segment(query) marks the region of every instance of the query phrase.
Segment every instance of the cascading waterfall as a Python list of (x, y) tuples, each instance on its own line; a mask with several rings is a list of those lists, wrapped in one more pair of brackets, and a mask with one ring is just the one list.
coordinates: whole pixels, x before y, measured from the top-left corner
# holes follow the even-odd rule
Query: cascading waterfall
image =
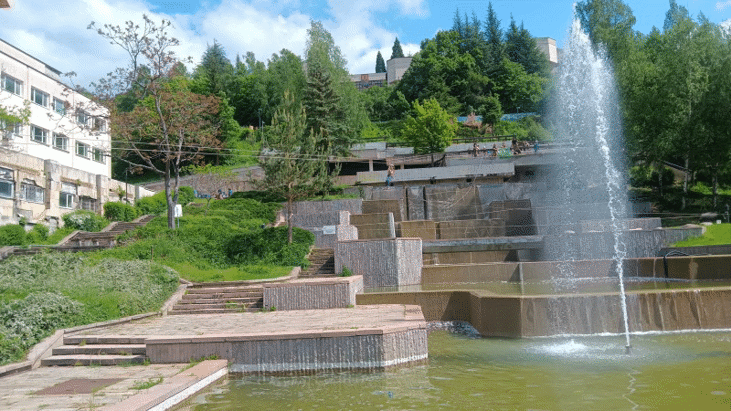
[[(557, 210), (551, 218), (551, 235), (553, 239), (548, 255), (552, 260), (563, 261), (599, 258), (606, 250), (591, 250), (581, 232), (578, 221), (596, 219), (609, 221), (613, 246), (612, 257), (618, 275), (627, 353), (630, 349), (630, 339), (624, 283), (623, 262), (627, 254), (623, 238), (624, 220), (627, 216), (627, 202), (623, 169), (622, 150), (618, 103), (613, 73), (605, 52), (600, 48), (596, 51), (576, 18), (572, 25), (558, 72), (557, 93), (552, 112), (552, 117), (556, 132), (556, 140), (562, 151), (561, 160), (556, 171), (557, 190), (553, 200)], [(572, 273), (562, 269), (562, 280), (571, 279)]]

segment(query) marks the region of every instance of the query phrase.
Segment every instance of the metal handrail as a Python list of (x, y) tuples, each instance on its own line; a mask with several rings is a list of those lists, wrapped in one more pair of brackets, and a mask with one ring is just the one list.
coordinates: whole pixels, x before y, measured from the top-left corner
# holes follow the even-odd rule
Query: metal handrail
[(669, 277), (667, 258), (669, 256), (690, 256), (690, 255), (677, 250), (672, 250), (663, 255), (663, 261), (665, 278), (668, 279)]

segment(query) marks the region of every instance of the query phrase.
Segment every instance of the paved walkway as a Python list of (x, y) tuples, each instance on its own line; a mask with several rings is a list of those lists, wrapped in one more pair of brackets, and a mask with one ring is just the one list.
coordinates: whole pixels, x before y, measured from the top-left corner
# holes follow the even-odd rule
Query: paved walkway
[(308, 333), (351, 329), (401, 327), (405, 326), (406, 308), (402, 305), (372, 305), (339, 309), (284, 311), (245, 313), (202, 314), (194, 315), (170, 315), (163, 317), (150, 317), (142, 320), (120, 324), (100, 329), (90, 329), (70, 335), (171, 336), (194, 336), (215, 334), (256, 335), (271, 335), (285, 333)]
[[(98, 409), (103, 406), (115, 405), (127, 398), (141, 393), (145, 390), (134, 389), (134, 385), (161, 378), (166, 381), (186, 368), (188, 364), (152, 364), (147, 366), (109, 367), (45, 367), (0, 378), (0, 410), (87, 410)], [(108, 386), (94, 387), (94, 381), (107, 380)], [(68, 382), (76, 379), (80, 381)]]

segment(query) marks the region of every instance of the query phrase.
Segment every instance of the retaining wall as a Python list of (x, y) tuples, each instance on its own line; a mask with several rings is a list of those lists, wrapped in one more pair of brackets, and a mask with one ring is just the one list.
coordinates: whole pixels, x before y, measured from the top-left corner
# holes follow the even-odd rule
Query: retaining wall
[[(624, 333), (624, 328), (618, 293), (568, 295), (508, 296), (482, 295), (478, 292), (460, 291), (436, 291), (432, 292), (410, 292), (359, 294), (357, 298), (358, 305), (377, 304), (412, 304), (421, 305), (426, 321), (468, 321), (484, 336), (515, 338), (558, 335), (576, 335), (606, 333)], [(627, 293), (629, 327), (631, 331), (673, 331), (727, 329), (731, 327), (731, 287), (659, 290)]]
[(279, 311), (315, 309), (345, 308), (356, 305), (355, 295), (363, 290), (363, 276), (352, 276), (350, 277), (305, 279), (292, 281), (284, 283), (272, 283), (263, 285), (263, 306), (266, 310), (274, 307)]
[(367, 239), (385, 239), (392, 238), (395, 231), (395, 226), (392, 232), (392, 217), (389, 217), (390, 213), (386, 213), (384, 214), (366, 214), (352, 215), (350, 219), (352, 225), (357, 227), (358, 239), (364, 240)]
[(395, 238), (397, 239), (344, 241), (338, 243), (335, 250), (335, 272), (341, 272), (344, 267), (348, 267), (354, 275), (363, 275), (364, 287), (369, 288), (421, 284), (422, 254), (422, 241), (418, 238)]
[(464, 220), (442, 221), (437, 223), (439, 239), (483, 238), (486, 237), (504, 237), (506, 233), (505, 221), (498, 219), (488, 219), (476, 220)]

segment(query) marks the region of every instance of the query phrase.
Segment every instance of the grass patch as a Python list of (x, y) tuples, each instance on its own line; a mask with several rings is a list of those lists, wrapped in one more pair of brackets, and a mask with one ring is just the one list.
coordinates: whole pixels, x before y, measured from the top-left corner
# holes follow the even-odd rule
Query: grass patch
[(731, 224), (717, 224), (715, 225), (707, 226), (705, 233), (701, 236), (687, 239), (683, 241), (673, 244), (674, 247), (708, 246), (715, 245), (722, 245), (731, 244)]
[(135, 381), (131, 388), (135, 390), (142, 390), (147, 389), (159, 384), (163, 382), (163, 377), (160, 377), (156, 378), (149, 378), (148, 380), (144, 381)]
[(176, 264), (171, 262), (169, 265), (184, 276), (187, 280), (195, 282), (241, 281), (264, 279), (272, 279), (288, 275), (293, 267), (285, 266), (257, 265), (245, 266), (236, 266), (223, 269), (201, 269), (190, 263), (180, 263)]

